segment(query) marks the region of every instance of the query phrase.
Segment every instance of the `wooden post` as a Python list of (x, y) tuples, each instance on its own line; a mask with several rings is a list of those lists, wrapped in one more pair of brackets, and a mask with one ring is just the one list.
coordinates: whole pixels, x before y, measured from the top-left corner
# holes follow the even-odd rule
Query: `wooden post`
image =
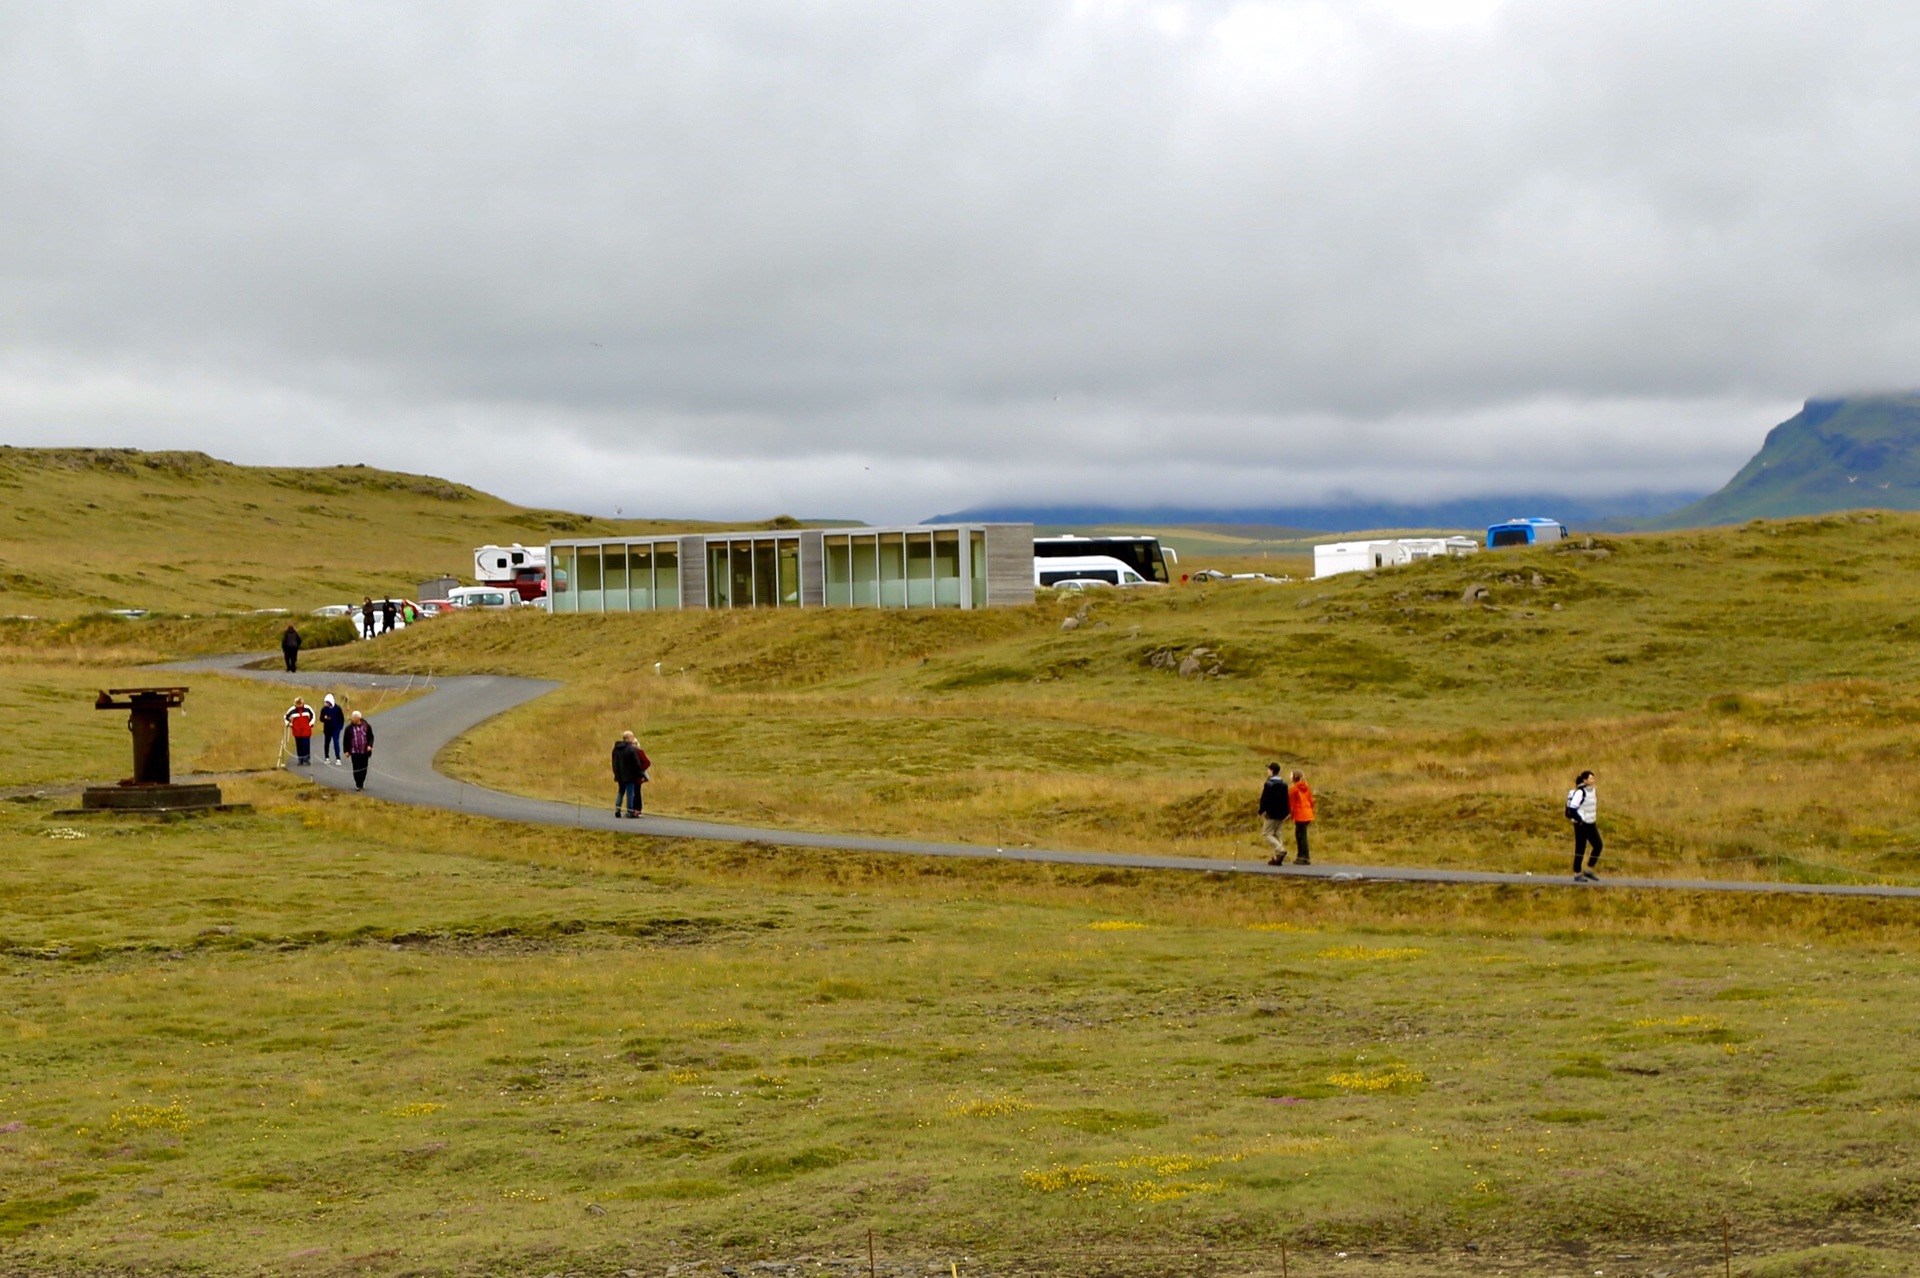
[(876, 1278), (876, 1268), (873, 1230), (869, 1228), (866, 1235), (867, 1247), (869, 1255), (869, 1278)]
[(1280, 1250), (1282, 1273), (1282, 1278), (1289, 1278), (1288, 1267), (1288, 1257), (1286, 1244), (1283, 1238), (1280, 1244)]

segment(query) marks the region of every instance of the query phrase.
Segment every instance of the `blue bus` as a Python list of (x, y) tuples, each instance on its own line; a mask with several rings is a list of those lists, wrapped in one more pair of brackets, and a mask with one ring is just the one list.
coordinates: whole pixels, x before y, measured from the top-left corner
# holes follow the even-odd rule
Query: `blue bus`
[(1566, 526), (1551, 518), (1541, 517), (1523, 517), (1487, 527), (1486, 545), (1488, 549), (1537, 544), (1566, 539), (1569, 535)]

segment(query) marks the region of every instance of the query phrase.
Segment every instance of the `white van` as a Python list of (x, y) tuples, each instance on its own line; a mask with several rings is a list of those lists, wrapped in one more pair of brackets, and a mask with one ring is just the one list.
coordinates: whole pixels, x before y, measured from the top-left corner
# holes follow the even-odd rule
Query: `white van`
[(448, 601), (454, 608), (495, 610), (512, 608), (521, 605), (520, 594), (510, 586), (493, 585), (454, 587), (448, 591)]
[(1150, 581), (1134, 568), (1115, 557), (1099, 555), (1035, 557), (1035, 587), (1051, 587), (1069, 582), (1095, 582), (1116, 586), (1143, 586), (1161, 584)]

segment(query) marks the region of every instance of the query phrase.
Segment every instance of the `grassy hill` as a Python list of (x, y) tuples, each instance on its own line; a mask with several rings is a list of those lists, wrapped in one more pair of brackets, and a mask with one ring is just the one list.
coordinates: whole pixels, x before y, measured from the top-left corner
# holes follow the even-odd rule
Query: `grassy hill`
[[(254, 812), (172, 824), (56, 818), (57, 798), (0, 802), (0, 1035), (13, 1068), (0, 1098), (0, 1245), (18, 1273), (561, 1273), (864, 1272), (868, 1250), (889, 1278), (1114, 1272), (1271, 1273), (1284, 1241), (1293, 1274), (1718, 1273), (1724, 1217), (1746, 1273), (1915, 1273), (1914, 988), (1920, 902), (1259, 880), (661, 841), (402, 809), (265, 771), (226, 782)], [(567, 687), (455, 743), (445, 766), (513, 789), (606, 802), (606, 746), (632, 725), (657, 759), (649, 807), (797, 826), (1253, 856), (1251, 798), (1268, 758), (1307, 770), (1320, 795), (1320, 860), (1562, 869), (1560, 798), (1577, 767), (1599, 770), (1607, 872), (1920, 882), (1919, 515), (1859, 514), (1589, 540), (1290, 586), (1243, 583), (1088, 596), (978, 613), (849, 611), (457, 616), (312, 658), (315, 665), (552, 674)], [(86, 693), (147, 677), (118, 663), (250, 638), (249, 618), (0, 626), (0, 779), (35, 784), (124, 772), (125, 729)], [(198, 676), (176, 739), (191, 766), (262, 769), (277, 749), (283, 696)], [(192, 573), (225, 572), (220, 545)]]
[(1613, 869), (1624, 872), (1843, 880), (1920, 877), (1920, 766), (1905, 745), (1920, 708), (1911, 599), (1920, 583), (1920, 517), (1884, 513), (1571, 542), (1289, 586), (1241, 583), (1110, 594), (987, 613), (686, 613), (592, 617), (460, 617), (315, 661), (407, 671), (525, 672), (566, 680), (567, 688), (479, 730), (448, 755), (454, 770), (508, 789), (602, 802), (605, 745), (624, 727), (640, 731), (659, 765), (651, 800), (662, 811), (927, 837), (1237, 856), (1259, 855), (1248, 812), (1265, 761), (1302, 767), (1320, 791), (1323, 859), (1558, 871), (1566, 853), (1559, 799), (1582, 767), (1602, 773)]
[(1865, 508), (1920, 510), (1920, 393), (1808, 400), (1800, 413), (1770, 431), (1760, 451), (1719, 491), (1646, 524), (1650, 527), (1672, 529)]
[(714, 527), (682, 521), (610, 520), (514, 505), (481, 491), (445, 480), (356, 466), (289, 468), (240, 466), (194, 452), (145, 452), (129, 449), (0, 449), (0, 614), (66, 618), (124, 606), (185, 613), (287, 606), (297, 611), (389, 592), (412, 594), (417, 582), (446, 573), (470, 580), (473, 548), (491, 542), (541, 544), (551, 537)]

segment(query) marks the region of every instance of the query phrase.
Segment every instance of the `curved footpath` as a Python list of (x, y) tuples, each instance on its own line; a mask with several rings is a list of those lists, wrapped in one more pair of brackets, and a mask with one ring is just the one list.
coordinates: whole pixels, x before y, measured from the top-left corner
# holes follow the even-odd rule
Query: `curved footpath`
[[(1865, 897), (1920, 897), (1920, 887), (1626, 878), (1576, 885), (1572, 877), (1403, 867), (1326, 865), (1275, 867), (1264, 862), (937, 843), (854, 835), (827, 834), (651, 816), (616, 820), (609, 809), (513, 796), (445, 776), (433, 766), (437, 754), (454, 739), (483, 722), (555, 689), (557, 682), (502, 676), (388, 676), (324, 671), (298, 674), (245, 668), (251, 663), (278, 658), (278, 653), (237, 655), (166, 664), (155, 668), (180, 673), (220, 673), (303, 688), (347, 687), (389, 691), (428, 688), (427, 694), (377, 714), (377, 741), (367, 794), (380, 799), (507, 820), (626, 834), (914, 855), (992, 859), (1134, 869), (1247, 874), (1343, 881), (1373, 881), (1621, 888)], [(309, 780), (351, 791), (351, 770), (314, 763)], [(603, 767), (597, 757), (582, 766)]]

